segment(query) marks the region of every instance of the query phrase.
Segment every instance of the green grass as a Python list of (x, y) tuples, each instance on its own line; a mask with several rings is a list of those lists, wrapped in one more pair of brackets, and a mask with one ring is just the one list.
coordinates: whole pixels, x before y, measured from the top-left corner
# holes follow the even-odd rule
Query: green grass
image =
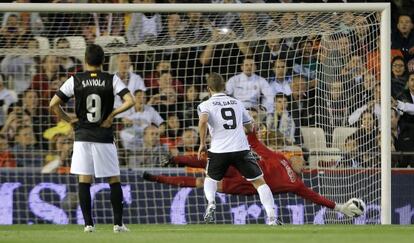
[(414, 242), (414, 226), (360, 226), (340, 225), (318, 226), (311, 225), (299, 226), (288, 225), (271, 227), (266, 225), (245, 225), (241, 226), (229, 225), (187, 225), (183, 226), (167, 225), (128, 225), (132, 232), (119, 234), (113, 234), (111, 225), (98, 225), (95, 233), (83, 233), (83, 227), (76, 225), (67, 225), (63, 226), (49, 225), (13, 225), (11, 226), (0, 226), (0, 242), (26, 242), (33, 243), (37, 242), (48, 243), (57, 243), (72, 242), (77, 243), (86, 242), (90, 243), (101, 242), (121, 243), (122, 242), (144, 242), (159, 243), (163, 242), (172, 243), (200, 243), (207, 242), (211, 243), (232, 242), (236, 243), (283, 242), (293, 243), (297, 242), (312, 243), (322, 243), (326, 242), (333, 243), (356, 243), (360, 242), (367, 243), (377, 243), (388, 242), (397, 243)]

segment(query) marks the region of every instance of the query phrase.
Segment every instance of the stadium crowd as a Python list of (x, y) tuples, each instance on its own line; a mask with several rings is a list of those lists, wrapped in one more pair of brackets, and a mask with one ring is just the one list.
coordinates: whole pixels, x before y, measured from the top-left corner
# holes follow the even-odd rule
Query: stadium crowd
[[(194, 155), (198, 150), (197, 105), (207, 97), (205, 79), (210, 72), (218, 72), (226, 78), (226, 92), (243, 102), (260, 129), (261, 138), (275, 149), (288, 152), (294, 150), (312, 152), (340, 152), (322, 161), (316, 161), (316, 165), (342, 167), (379, 167), (380, 107), (379, 32), (377, 15), (359, 15), (348, 12), (336, 14), (335, 23), (319, 22), (320, 30), (340, 29), (333, 35), (314, 35), (280, 38), (269, 35), (263, 35), (264, 31), (284, 31), (305, 26), (318, 17), (318, 13), (281, 13), (277, 14), (251, 13), (202, 14), (198, 13), (177, 14), (139, 13), (126, 14), (68, 13), (7, 13), (1, 15), (0, 48), (4, 51), (0, 58), (0, 167), (39, 167), (43, 173), (68, 173), (73, 139), (73, 130), (71, 125), (56, 120), (48, 111), (48, 102), (63, 82), (72, 74), (83, 70), (83, 56), (72, 54), (72, 50), (81, 49), (93, 42), (110, 50), (103, 70), (118, 74), (135, 97), (135, 106), (117, 117), (115, 125), (121, 162), (125, 168), (160, 167), (165, 156)], [(398, 153), (394, 151), (414, 152), (414, 27), (411, 15), (400, 11), (395, 4), (392, 39), (391, 86), (392, 98), (392, 146), (394, 167), (414, 167), (414, 155)], [(326, 142), (322, 147), (308, 147), (303, 127), (322, 129)], [(348, 128), (351, 132), (338, 144), (335, 135), (336, 128)], [(119, 3), (184, 2), (147, 0), (121, 1)], [(54, 0), (53, 3), (71, 2), (118, 3), (117, 1), (72, 1)], [(236, 0), (213, 0), (201, 2), (245, 2)], [(126, 51), (125, 47), (144, 47), (138, 51)], [(74, 102), (66, 104), (65, 109), (73, 112)], [(25, 49), (27, 54), (16, 52), (12, 52), (17, 49)], [(165, 48), (147, 48), (155, 45), (161, 45)], [(222, 42), (223, 36), (233, 41)], [(120, 104), (121, 100), (115, 100), (115, 106)]]

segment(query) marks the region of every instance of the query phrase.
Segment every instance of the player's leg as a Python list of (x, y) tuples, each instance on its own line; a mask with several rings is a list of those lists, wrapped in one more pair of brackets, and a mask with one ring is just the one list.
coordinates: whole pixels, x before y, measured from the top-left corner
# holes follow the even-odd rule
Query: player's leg
[(92, 181), (92, 175), (94, 175), (94, 168), (92, 155), (90, 147), (90, 143), (84, 142), (74, 142), (72, 159), (71, 168), (71, 173), (79, 175), (78, 193), (79, 201), (83, 217), (85, 222), (84, 232), (93, 232), (95, 228), (92, 215), (92, 206), (90, 190), (91, 185)]
[(229, 166), (229, 160), (226, 156), (228, 155), (224, 154), (214, 153), (208, 152), (208, 159), (206, 167), (206, 171), (207, 175), (204, 181), (204, 193), (208, 203), (204, 217), (205, 222), (209, 223), (214, 221), (214, 215), (216, 207), (215, 201), (215, 197), (217, 190), (217, 186), (218, 182), (222, 179)]
[(196, 155), (184, 155), (180, 156), (168, 157), (168, 163), (163, 163), (164, 167), (165, 166), (169, 164), (174, 164), (187, 166), (197, 168), (206, 168), (207, 161), (204, 159), (198, 159), (198, 156)]
[(266, 183), (263, 177), (263, 173), (257, 162), (256, 157), (249, 151), (245, 151), (238, 154), (234, 163), (234, 165), (246, 179), (246, 180), (251, 182), (256, 189), (259, 195), (260, 200), (265, 209), (268, 220), (268, 224), (272, 225), (277, 224), (277, 220), (275, 214), (275, 209), (274, 198), (270, 188)]
[(259, 195), (260, 200), (265, 209), (268, 220), (268, 224), (271, 225), (276, 225), (281, 224), (276, 220), (275, 209), (274, 198), (270, 188), (266, 183), (262, 175), (260, 178), (255, 179), (251, 181), (253, 185), (256, 189)]
[(130, 230), (123, 224), (123, 194), (120, 180), (120, 176), (113, 176), (109, 178), (110, 190), (111, 191), (110, 198), (113, 210), (114, 223), (114, 227), (113, 229), (115, 233), (122, 232), (126, 232)]
[(87, 232), (93, 232), (94, 230), (94, 224), (92, 216), (92, 202), (91, 198), (90, 189), (92, 181), (92, 176), (90, 175), (79, 175), (79, 192), (78, 190), (79, 201), (81, 209), (85, 224), (85, 228), (84, 231)]
[(114, 223), (114, 233), (129, 231), (124, 225), (122, 220), (123, 212), (123, 195), (120, 178), (119, 160), (118, 159), (116, 147), (114, 144), (104, 143), (92, 143), (92, 148), (91, 146), (94, 161), (95, 175), (97, 178), (105, 177), (109, 178), (110, 189), (111, 193), (110, 198), (112, 206), (113, 211)]
[(157, 175), (153, 175), (147, 172), (144, 172), (143, 177), (144, 180), (146, 180), (165, 184), (177, 186), (182, 187), (194, 187), (199, 188), (203, 187), (204, 182), (204, 178), (202, 177), (179, 176), (173, 176)]

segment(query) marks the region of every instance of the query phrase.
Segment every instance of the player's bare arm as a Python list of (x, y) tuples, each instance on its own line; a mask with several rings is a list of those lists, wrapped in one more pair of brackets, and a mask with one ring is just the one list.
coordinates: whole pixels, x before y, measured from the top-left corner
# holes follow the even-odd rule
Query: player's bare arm
[(58, 117), (59, 120), (63, 120), (71, 124), (73, 124), (79, 120), (75, 117), (72, 117), (62, 109), (61, 104), (65, 103), (56, 95), (54, 95), (50, 102), (49, 106), (49, 110)]
[(113, 119), (116, 115), (125, 111), (129, 109), (133, 106), (135, 105), (135, 103), (134, 99), (130, 93), (128, 92), (122, 97), (123, 101), (122, 105), (116, 109), (112, 111), (112, 113), (102, 122), (101, 127), (108, 128), (112, 126)]
[(208, 114), (201, 114), (199, 119), (199, 123), (198, 126), (199, 130), (200, 144), (198, 152), (198, 159), (202, 158), (205, 154), (207, 150), (206, 144), (207, 132)]

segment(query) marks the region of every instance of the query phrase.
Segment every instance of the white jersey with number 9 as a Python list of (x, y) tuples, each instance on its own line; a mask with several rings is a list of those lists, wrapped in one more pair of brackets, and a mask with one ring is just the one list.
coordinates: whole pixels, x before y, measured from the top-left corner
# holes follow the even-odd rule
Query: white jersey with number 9
[(244, 107), (243, 103), (238, 100), (228, 96), (223, 93), (214, 94), (210, 99), (201, 103), (198, 107), (198, 112), (199, 116), (203, 114), (208, 114), (208, 126), (211, 137), (211, 143), (209, 151), (215, 153), (222, 153), (242, 151), (250, 149), (243, 127), (246, 124), (250, 123), (252, 119)]

